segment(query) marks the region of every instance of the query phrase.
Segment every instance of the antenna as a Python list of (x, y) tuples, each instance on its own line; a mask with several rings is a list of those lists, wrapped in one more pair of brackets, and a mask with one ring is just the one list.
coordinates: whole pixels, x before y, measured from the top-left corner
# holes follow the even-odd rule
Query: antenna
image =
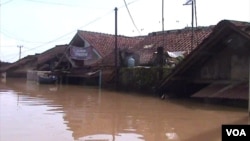
[(164, 29), (165, 31), (164, 26), (164, 0), (162, 0), (162, 33), (163, 43), (162, 47), (164, 48), (165, 44), (165, 40)]
[(164, 31), (164, 0), (162, 0), (162, 31)]
[[(187, 0), (186, 3), (182, 4), (185, 6), (186, 5), (191, 5), (192, 6), (191, 13), (191, 17), (192, 15), (191, 20), (192, 18), (191, 22), (192, 28), (191, 43), (191, 52), (193, 50), (194, 42), (194, 19), (195, 21), (195, 25), (197, 28), (197, 17), (196, 4), (196, 0)], [(196, 42), (198, 46), (198, 42), (196, 37)]]

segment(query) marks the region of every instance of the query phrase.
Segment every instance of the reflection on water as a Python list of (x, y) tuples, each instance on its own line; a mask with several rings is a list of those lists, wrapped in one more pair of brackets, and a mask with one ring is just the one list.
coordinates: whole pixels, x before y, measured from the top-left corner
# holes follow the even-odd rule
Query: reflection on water
[(0, 140), (3, 141), (45, 141), (53, 141), (57, 140), (66, 141), (156, 141), (165, 141), (169, 140), (182, 141), (193, 141), (197, 140), (208, 141), (217, 141), (221, 140), (221, 124), (248, 124), (248, 115), (246, 109), (200, 104), (182, 100), (160, 100), (156, 98), (133, 93), (133, 94), (103, 90), (98, 90), (98, 88), (85, 86), (73, 86), (39, 85), (19, 79), (12, 80), (8, 80), (6, 84), (0, 82)]

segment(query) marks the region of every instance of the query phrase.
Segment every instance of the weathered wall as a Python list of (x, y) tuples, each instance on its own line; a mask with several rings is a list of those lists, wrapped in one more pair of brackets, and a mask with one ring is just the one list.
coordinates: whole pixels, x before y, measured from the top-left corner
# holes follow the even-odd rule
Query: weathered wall
[(248, 80), (249, 74), (249, 66), (250, 50), (250, 46), (238, 44), (238, 45), (233, 44), (235, 45), (229, 45), (222, 51), (218, 54), (213, 57), (207, 62), (204, 65), (199, 71), (196, 76), (196, 79), (207, 80), (230, 80), (241, 81)]
[(212, 58), (206, 63), (204, 65), (199, 71), (197, 74), (199, 76), (195, 76), (198, 78), (196, 79), (206, 80), (210, 79), (215, 80), (221, 79), (225, 80), (229, 80), (230, 78), (230, 71), (231, 67), (230, 62), (231, 62), (230, 53), (226, 51), (217, 55)]
[(25, 78), (28, 70), (32, 70), (32, 69), (36, 68), (36, 63), (34, 62), (28, 62), (28, 63), (21, 65), (20, 65), (17, 67), (7, 71), (7, 77), (20, 77)]
[(234, 80), (248, 80), (249, 66), (249, 56), (243, 55), (245, 56), (238, 55), (235, 55), (231, 56), (231, 79)]

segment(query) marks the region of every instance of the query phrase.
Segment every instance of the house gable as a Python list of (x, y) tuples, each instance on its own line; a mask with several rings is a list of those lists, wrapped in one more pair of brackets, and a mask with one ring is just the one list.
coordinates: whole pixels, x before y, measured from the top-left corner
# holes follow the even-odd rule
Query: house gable
[(87, 41), (79, 35), (79, 30), (77, 33), (73, 38), (70, 43), (70, 45), (75, 46), (82, 47), (86, 47), (90, 46), (89, 42)]
[(218, 23), (211, 34), (191, 53), (165, 78), (163, 80), (158, 88), (158, 92), (163, 93), (171, 93), (176, 96), (189, 96), (193, 94), (203, 88), (211, 84), (219, 82), (232, 83), (236, 81), (240, 82), (247, 81), (249, 71), (249, 67), (250, 41), (250, 37), (248, 33), (242, 29), (245, 29), (250, 26), (250, 24), (244, 24), (244, 28), (241, 26), (238, 27), (234, 20), (234, 22), (224, 20)]
[[(102, 62), (101, 60), (107, 60), (107, 58), (112, 58), (114, 58), (115, 40), (115, 35), (101, 33), (86, 31), (80, 31), (80, 29), (77, 33), (78, 36), (87, 43), (91, 46), (93, 47), (93, 51), (97, 53), (99, 57), (97, 61), (97, 57), (95, 60), (87, 60), (86, 59), (85, 64), (91, 65), (95, 64)], [(122, 36), (118, 35), (117, 38), (118, 49), (121, 50), (128, 49), (132, 48), (142, 40), (145, 38), (143, 37), (130, 37)], [(114, 66), (114, 59), (110, 60), (110, 59), (109, 60), (106, 65), (110, 66)]]

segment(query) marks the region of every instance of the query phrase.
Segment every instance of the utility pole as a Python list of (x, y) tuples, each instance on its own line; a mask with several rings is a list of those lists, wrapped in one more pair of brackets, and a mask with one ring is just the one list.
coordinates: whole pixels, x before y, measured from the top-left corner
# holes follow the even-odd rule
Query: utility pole
[(162, 0), (162, 31), (164, 31), (164, 0)]
[(162, 0), (162, 33), (163, 43), (162, 47), (164, 48), (165, 44), (165, 38), (164, 29), (165, 31), (164, 26), (164, 0)]
[(198, 25), (197, 24), (197, 17), (196, 4), (196, 0), (192, 0), (192, 35), (191, 39), (192, 37), (191, 46), (191, 50), (193, 50), (194, 44), (194, 40), (196, 37), (196, 47), (198, 44), (198, 40), (196, 36), (195, 38), (194, 31), (194, 23), (195, 21), (195, 25), (196, 29)]
[(159, 63), (158, 61), (159, 65), (159, 81), (162, 79), (163, 75), (163, 71), (164, 57), (163, 58), (164, 54), (165, 39), (164, 28), (164, 0), (162, 0), (162, 31), (163, 43), (162, 47), (158, 47), (157, 49), (157, 53), (159, 58)]
[(192, 29), (191, 42), (191, 52), (193, 50), (194, 40), (194, 0), (192, 0), (192, 12), (191, 10), (192, 15), (192, 19), (191, 23), (192, 25)]
[(23, 48), (23, 46), (21, 45), (16, 46), (19, 48), (19, 61), (21, 58), (21, 48)]
[[(187, 0), (186, 3), (182, 4), (185, 6), (186, 5), (191, 5), (191, 27), (192, 25), (191, 29), (192, 27), (191, 42), (191, 48), (190, 48), (192, 52), (194, 45), (194, 21), (195, 19), (196, 28), (197, 26), (197, 17), (196, 4), (196, 0)], [(197, 45), (198, 43), (198, 41), (196, 37), (197, 42), (196, 40)]]
[(114, 53), (115, 57), (115, 80), (116, 90), (118, 87), (118, 80), (119, 82), (118, 77), (119, 79), (118, 74), (119, 76), (118, 72), (119, 74), (118, 69), (118, 53), (117, 55), (118, 51), (117, 34), (117, 12), (118, 10), (116, 6), (115, 8), (115, 55)]

